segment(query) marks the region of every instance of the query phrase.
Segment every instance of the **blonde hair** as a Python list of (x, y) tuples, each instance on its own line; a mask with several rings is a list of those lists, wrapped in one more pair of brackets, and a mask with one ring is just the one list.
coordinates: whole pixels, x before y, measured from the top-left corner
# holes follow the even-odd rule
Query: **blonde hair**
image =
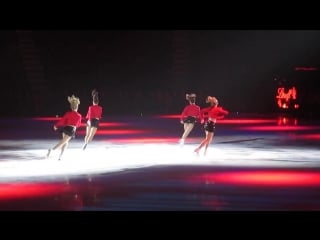
[(74, 96), (74, 95), (70, 96), (72, 97), (68, 96), (68, 101), (70, 104), (71, 109), (73, 110), (77, 110), (78, 108), (79, 103), (80, 105), (80, 99)]
[(206, 103), (210, 103), (212, 105), (218, 105), (218, 101), (217, 98), (210, 96), (209, 95), (206, 99)]

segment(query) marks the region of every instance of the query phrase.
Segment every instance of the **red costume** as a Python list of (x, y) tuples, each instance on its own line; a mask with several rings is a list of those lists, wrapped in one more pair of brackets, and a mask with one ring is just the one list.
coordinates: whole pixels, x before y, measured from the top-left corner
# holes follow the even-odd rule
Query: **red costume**
[(98, 105), (91, 105), (91, 107), (90, 105), (87, 113), (86, 118), (87, 119), (89, 120), (95, 118), (100, 119), (102, 114), (102, 107)]
[(224, 118), (225, 114), (226, 115), (230, 113), (226, 110), (225, 110), (221, 107), (213, 107), (208, 113), (208, 117), (211, 119), (220, 119)]
[(189, 104), (191, 105), (187, 105), (184, 109), (181, 115), (180, 120), (183, 121), (186, 117), (191, 116), (197, 118), (195, 119), (200, 119), (200, 108), (199, 106), (194, 104)]
[(60, 127), (69, 126), (67, 125), (72, 126), (79, 127), (81, 124), (82, 115), (75, 111), (68, 111), (70, 112), (66, 112), (64, 116), (55, 124), (55, 127)]

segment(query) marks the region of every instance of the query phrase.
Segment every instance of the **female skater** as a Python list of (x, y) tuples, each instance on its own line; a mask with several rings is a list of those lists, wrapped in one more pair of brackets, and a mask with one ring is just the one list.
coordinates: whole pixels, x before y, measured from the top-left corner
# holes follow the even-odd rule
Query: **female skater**
[(56, 145), (52, 148), (48, 150), (47, 157), (48, 158), (53, 150), (55, 150), (61, 147), (61, 151), (59, 156), (59, 160), (61, 160), (61, 158), (64, 152), (67, 147), (70, 140), (75, 136), (76, 130), (81, 124), (81, 119), (82, 119), (81, 115), (77, 112), (80, 102), (79, 98), (78, 98), (73, 95), (70, 98), (68, 95), (68, 101), (70, 104), (71, 111), (66, 112), (65, 114), (53, 127), (56, 132), (59, 128), (62, 133), (62, 138), (57, 145)]
[(195, 153), (199, 154), (200, 151), (203, 146), (205, 147), (204, 150), (204, 156), (206, 155), (208, 146), (212, 141), (215, 132), (215, 128), (216, 120), (224, 118), (225, 115), (229, 114), (229, 112), (221, 107), (218, 107), (218, 100), (214, 97), (208, 96), (206, 99), (206, 103), (210, 103), (210, 107), (202, 109), (201, 112), (201, 123), (204, 123), (204, 128), (206, 136), (205, 138), (200, 144), (194, 151)]
[(196, 121), (200, 119), (200, 108), (199, 106), (195, 104), (196, 96), (197, 95), (193, 93), (191, 94), (186, 94), (186, 100), (190, 101), (189, 102), (189, 105), (185, 106), (185, 107), (180, 117), (180, 123), (184, 125), (184, 132), (179, 142), (182, 146), (184, 143), (186, 138), (187, 138), (194, 127)]
[(85, 150), (89, 142), (91, 142), (98, 128), (102, 113), (102, 107), (98, 105), (99, 103), (99, 97), (98, 93), (95, 89), (92, 91), (93, 105), (89, 106), (88, 111), (86, 117), (87, 120), (86, 135), (84, 139), (84, 143), (83, 150)]

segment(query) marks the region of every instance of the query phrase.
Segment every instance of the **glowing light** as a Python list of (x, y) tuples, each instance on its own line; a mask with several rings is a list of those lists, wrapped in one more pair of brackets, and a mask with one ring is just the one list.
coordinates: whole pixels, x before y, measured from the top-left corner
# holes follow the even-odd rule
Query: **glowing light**
[[(113, 122), (102, 122), (102, 120), (99, 124), (99, 127), (113, 127), (122, 126), (129, 125), (125, 123)], [(61, 117), (37, 117), (35, 118), (31, 118), (32, 120), (41, 121), (57, 121), (61, 119)], [(82, 126), (86, 126), (86, 122), (82, 122), (81, 125)]]
[(294, 86), (291, 88), (286, 92), (284, 87), (280, 87), (277, 89), (277, 93), (276, 97), (278, 106), (279, 108), (288, 109), (290, 105), (290, 101), (298, 99), (297, 98), (297, 91), (295, 86)]
[[(108, 127), (116, 127), (129, 125), (125, 123), (111, 122), (100, 122), (99, 124), (99, 128)], [(84, 127), (86, 126), (86, 122), (84, 122), (80, 124), (82, 125), (80, 126), (84, 126)]]
[[(119, 135), (134, 134), (138, 134), (147, 133), (147, 131), (143, 130), (124, 129), (118, 130), (112, 129), (108, 130), (100, 129), (98, 131), (97, 129), (96, 135)], [(80, 129), (76, 132), (80, 135), (84, 135), (86, 134), (86, 130)]]
[(37, 117), (35, 118), (31, 118), (32, 120), (43, 121), (57, 121), (61, 119), (61, 117)]
[(296, 66), (295, 71), (316, 71), (319, 70), (315, 67), (297, 67)]
[(181, 115), (158, 115), (160, 116), (156, 116), (154, 117), (159, 118), (174, 119), (180, 119)]
[(288, 171), (266, 171), (262, 170), (260, 171), (239, 171), (219, 173), (215, 173), (201, 174), (200, 176), (196, 176), (191, 180), (196, 181), (204, 181), (208, 183), (217, 183), (239, 185), (253, 185), (276, 186), (320, 186), (320, 172), (310, 172)]
[(242, 130), (257, 131), (293, 131), (310, 130), (314, 130), (319, 129), (319, 127), (305, 126), (250, 126), (248, 127), (243, 127), (239, 128)]
[(178, 138), (128, 138), (124, 139), (113, 139), (112, 141), (116, 143), (178, 143)]
[[(276, 120), (268, 119), (244, 119), (239, 118), (235, 119), (219, 119), (219, 124), (255, 124), (268, 123), (272, 123), (276, 122)], [(180, 115), (163, 115), (159, 116), (155, 116), (158, 118), (175, 119), (180, 119)]]
[(64, 184), (52, 183), (53, 184), (47, 183), (11, 183), (9, 184), (0, 184), (0, 198), (1, 200), (5, 200), (23, 198), (33, 197), (38, 196), (38, 197), (47, 196), (69, 192), (71, 189), (71, 187)]
[(277, 121), (275, 120), (258, 119), (221, 119), (223, 120), (219, 120), (219, 124), (255, 124), (270, 123), (274, 123)]
[[(244, 151), (244, 147), (235, 143), (231, 146), (222, 144), (210, 147), (210, 149), (206, 156), (201, 155), (195, 155), (193, 151), (199, 143), (200, 139), (194, 144), (187, 144), (181, 147), (177, 142), (178, 139), (141, 139), (142, 143), (133, 138), (130, 145), (127, 139), (125, 143), (118, 142), (114, 139), (107, 141), (96, 141), (89, 145), (85, 151), (82, 150), (83, 140), (73, 142), (64, 154), (61, 161), (58, 162), (59, 150), (53, 151), (49, 158), (45, 158), (47, 151), (43, 148), (39, 150), (31, 149), (14, 150), (10, 149), (1, 151), (0, 172), (0, 183), (7, 183), (11, 182), (15, 183), (24, 181), (33, 182), (45, 179), (47, 181), (52, 179), (65, 181), (65, 177), (80, 176), (86, 176), (94, 174), (117, 172), (138, 168), (154, 166), (176, 166), (180, 165), (205, 166), (258, 166), (263, 168), (273, 166), (277, 166), (288, 167), (288, 164), (295, 166), (310, 164), (314, 166), (317, 162), (319, 154), (318, 150), (312, 149), (297, 149), (281, 147), (281, 151), (260, 149)], [(6, 144), (21, 144), (25, 141), (18, 142), (16, 140), (11, 142), (6, 141)], [(307, 155), (312, 161), (306, 162)], [(35, 141), (34, 144), (39, 146), (39, 141)], [(174, 145), (169, 141), (175, 141)], [(293, 160), (290, 163), (286, 160)]]
[(278, 125), (296, 125), (294, 126), (298, 125), (298, 119), (294, 118), (295, 119), (290, 119), (286, 117), (280, 117), (278, 120)]
[(109, 127), (122, 126), (129, 125), (125, 123), (111, 122), (100, 122), (99, 125), (99, 127)]
[(300, 135), (295, 135), (294, 138), (302, 139), (311, 140), (320, 140), (320, 134), (302, 134)]

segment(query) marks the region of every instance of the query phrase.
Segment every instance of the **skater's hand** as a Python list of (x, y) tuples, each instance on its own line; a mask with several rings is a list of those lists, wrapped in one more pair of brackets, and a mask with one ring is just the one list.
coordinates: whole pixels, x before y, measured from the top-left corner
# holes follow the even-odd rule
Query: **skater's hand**
[(183, 124), (185, 123), (181, 120), (180, 123)]
[(53, 126), (54, 131), (56, 131), (58, 128), (55, 126)]

